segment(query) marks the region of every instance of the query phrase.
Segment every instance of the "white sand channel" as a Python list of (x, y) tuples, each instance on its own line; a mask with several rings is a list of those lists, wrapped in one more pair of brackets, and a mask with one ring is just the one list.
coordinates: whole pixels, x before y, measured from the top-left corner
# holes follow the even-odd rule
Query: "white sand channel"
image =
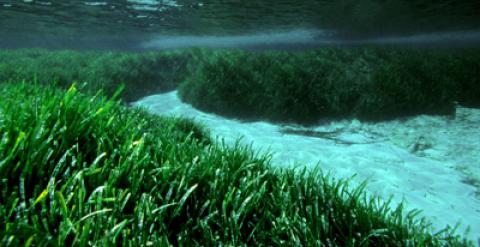
[[(409, 210), (415, 208), (423, 210), (423, 215), (428, 217), (438, 229), (461, 222), (460, 233), (469, 225), (472, 230), (467, 237), (475, 241), (480, 238), (480, 198), (479, 194), (480, 162), (480, 109), (457, 108), (456, 118), (433, 116), (420, 116), (412, 118), (378, 123), (362, 123), (356, 120), (327, 122), (307, 130), (320, 137), (297, 135), (305, 129), (292, 126), (288, 127), (262, 122), (244, 123), (199, 111), (179, 100), (175, 91), (169, 93), (145, 97), (133, 105), (145, 107), (156, 114), (193, 117), (196, 121), (204, 124), (210, 129), (213, 137), (223, 137), (226, 143), (233, 143), (241, 136), (243, 144), (251, 144), (257, 150), (273, 152), (272, 165), (277, 167), (298, 166), (312, 167), (319, 164), (324, 171), (329, 171), (335, 178), (348, 178), (356, 174), (355, 183), (368, 179), (367, 192), (381, 196), (385, 199), (392, 195), (395, 205), (404, 199)], [(286, 134), (282, 130), (292, 131), (297, 134)]]

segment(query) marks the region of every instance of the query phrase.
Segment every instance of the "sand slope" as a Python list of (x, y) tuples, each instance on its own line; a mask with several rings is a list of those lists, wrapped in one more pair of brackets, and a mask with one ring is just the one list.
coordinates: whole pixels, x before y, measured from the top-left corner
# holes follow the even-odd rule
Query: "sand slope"
[[(457, 108), (456, 118), (432, 116), (423, 116), (374, 124), (362, 123), (356, 120), (346, 121), (326, 122), (307, 130), (325, 138), (314, 137), (302, 135), (305, 130), (297, 126), (283, 126), (262, 122), (243, 123), (239, 121), (226, 119), (217, 115), (203, 113), (180, 101), (174, 92), (146, 97), (132, 105), (148, 108), (152, 112), (160, 114), (193, 117), (211, 129), (213, 135), (224, 139), (226, 143), (232, 143), (242, 136), (241, 143), (250, 144), (259, 151), (273, 151), (272, 166), (283, 167), (313, 167), (318, 164), (325, 171), (329, 171), (335, 178), (349, 178), (355, 174), (354, 183), (369, 179), (367, 189), (369, 193), (379, 195), (385, 199), (392, 195), (395, 204), (403, 200), (407, 203), (407, 209), (417, 208), (423, 210), (423, 215), (431, 219), (435, 227), (439, 228), (461, 222), (463, 231), (468, 224), (472, 230), (468, 237), (475, 240), (480, 239), (480, 197), (477, 189), (474, 185), (480, 176), (480, 113), (480, 109)], [(298, 133), (286, 135), (285, 131)]]

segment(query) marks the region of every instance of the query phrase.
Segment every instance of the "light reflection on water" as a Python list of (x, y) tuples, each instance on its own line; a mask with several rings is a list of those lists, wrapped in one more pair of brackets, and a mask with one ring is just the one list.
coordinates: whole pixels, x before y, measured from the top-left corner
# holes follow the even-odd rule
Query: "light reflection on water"
[(170, 36), (160, 35), (153, 38), (140, 44), (141, 49), (155, 49), (157, 50), (196, 47), (230, 48), (234, 47), (255, 50), (263, 50), (267, 49), (280, 50), (302, 50), (316, 47), (331, 46), (352, 46), (369, 44), (384, 45), (393, 44), (398, 45), (435, 46), (455, 46), (480, 45), (480, 30), (473, 30), (450, 32), (444, 32), (402, 36), (391, 36), (363, 39), (342, 39), (335, 36), (335, 31), (331, 30), (318, 30), (296, 29), (298, 30), (281, 31), (277, 32), (267, 31), (245, 35), (219, 36)]

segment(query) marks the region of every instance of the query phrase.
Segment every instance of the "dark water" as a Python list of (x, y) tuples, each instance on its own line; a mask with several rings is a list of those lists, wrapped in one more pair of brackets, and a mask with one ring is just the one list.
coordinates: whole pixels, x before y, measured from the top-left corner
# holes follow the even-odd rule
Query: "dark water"
[[(403, 0), (295, 0), (199, 0), (195, 1), (179, 0), (128, 0), (106, 1), (78, 1), (74, 0), (42, 1), (29, 0), (19, 1), (9, 1), (1, 0), (0, 5), (0, 48), (9, 48), (38, 46), (56, 48), (136, 49), (140, 47), (166, 47), (170, 43), (181, 40), (181, 44), (188, 42), (201, 45), (242, 43), (250, 45), (257, 42), (259, 47), (276, 43), (288, 46), (295, 40), (306, 46), (322, 44), (343, 43), (354, 43), (364, 40), (381, 40), (387, 37), (398, 37), (428, 35), (440, 32), (450, 35), (467, 31), (480, 29), (480, 1), (432, 0), (407, 1)], [(265, 33), (288, 34), (264, 38)], [(151, 45), (160, 39), (164, 40), (160, 46)], [(219, 36), (230, 39), (214, 41)], [(257, 37), (246, 41), (247, 36)], [(310, 30), (311, 34), (306, 34), (305, 30)], [(467, 35), (470, 43), (472, 35)], [(294, 32), (293, 38), (287, 35)], [(456, 38), (455, 44), (461, 38)], [(315, 41), (311, 41), (313, 34)]]

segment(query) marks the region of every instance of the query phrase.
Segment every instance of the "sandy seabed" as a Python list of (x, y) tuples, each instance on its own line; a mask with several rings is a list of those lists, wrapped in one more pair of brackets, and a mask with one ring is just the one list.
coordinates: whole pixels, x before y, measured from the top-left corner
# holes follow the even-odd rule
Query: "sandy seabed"
[(317, 126), (307, 129), (317, 137), (299, 134), (306, 131), (298, 126), (284, 126), (263, 122), (242, 122), (199, 111), (178, 99), (177, 91), (167, 93), (146, 97), (132, 104), (146, 108), (151, 112), (158, 114), (190, 117), (209, 128), (213, 137), (222, 139), (228, 144), (232, 144), (241, 137), (241, 143), (251, 145), (256, 151), (273, 153), (271, 166), (278, 167), (312, 168), (319, 165), (324, 172), (329, 172), (335, 178), (351, 178), (354, 174), (353, 185), (368, 179), (367, 192), (371, 195), (378, 195), (387, 200), (392, 195), (392, 207), (403, 200), (406, 204), (406, 209), (420, 209), (438, 230), (448, 225), (453, 226), (460, 221), (459, 234), (470, 226), (470, 232), (466, 237), (479, 242), (480, 235), (480, 109), (457, 108), (456, 117), (428, 116), (423, 115), (415, 117), (378, 123), (363, 123), (356, 120), (333, 121), (321, 123)]

